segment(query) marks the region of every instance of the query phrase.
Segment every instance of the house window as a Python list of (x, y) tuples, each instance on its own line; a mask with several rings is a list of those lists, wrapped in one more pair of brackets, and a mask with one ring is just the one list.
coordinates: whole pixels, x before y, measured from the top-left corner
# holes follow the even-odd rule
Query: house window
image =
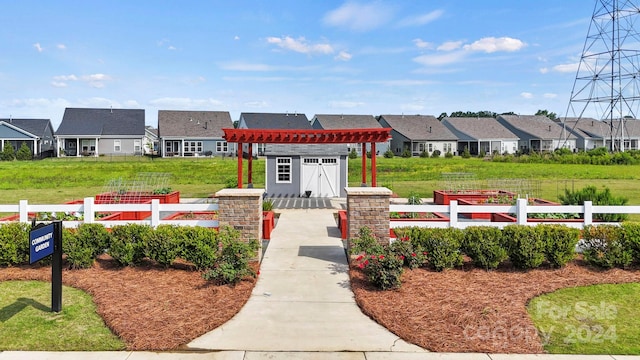
[(304, 160), (304, 164), (317, 164), (319, 163), (319, 159), (317, 158), (305, 158)]
[(185, 144), (185, 153), (189, 153), (191, 155), (202, 152), (202, 142), (200, 141), (186, 141)]
[(140, 153), (141, 151), (141, 140), (134, 140), (134, 152), (136, 153)]
[(216, 152), (221, 153), (226, 153), (228, 150), (228, 143), (225, 141), (220, 141), (216, 142)]
[(434, 144), (430, 143), (428, 145), (428, 151), (429, 153), (433, 152), (433, 145)]
[(114, 152), (121, 152), (121, 140), (114, 140)]
[(91, 139), (83, 139), (82, 141), (81, 139), (82, 152), (84, 153), (93, 152), (91, 153), (95, 152), (96, 145), (96, 141)]
[(445, 143), (444, 146), (444, 152), (447, 153), (452, 151), (452, 144), (450, 143)]
[(291, 183), (291, 158), (276, 158), (277, 169), (276, 170), (276, 183)]

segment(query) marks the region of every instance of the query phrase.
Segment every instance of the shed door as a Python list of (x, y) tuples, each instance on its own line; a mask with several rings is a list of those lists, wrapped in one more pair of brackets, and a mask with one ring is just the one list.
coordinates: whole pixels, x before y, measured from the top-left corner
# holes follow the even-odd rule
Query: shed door
[(335, 197), (339, 196), (339, 158), (303, 158), (301, 179), (302, 183), (301, 190), (304, 195), (306, 191), (311, 191), (310, 197)]

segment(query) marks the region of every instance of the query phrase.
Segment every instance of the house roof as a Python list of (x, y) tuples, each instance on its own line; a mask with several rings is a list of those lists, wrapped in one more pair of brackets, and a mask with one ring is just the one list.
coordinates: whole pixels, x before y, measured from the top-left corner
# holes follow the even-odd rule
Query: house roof
[(49, 119), (15, 119), (0, 119), (0, 121), (10, 124), (27, 132), (38, 137), (42, 137), (45, 133), (47, 127), (51, 127)]
[(609, 124), (592, 118), (571, 118), (567, 117), (558, 119), (557, 122), (561, 123), (564, 122), (564, 126), (578, 136), (584, 138), (596, 138), (601, 139), (607, 137), (610, 132)]
[(320, 114), (316, 114), (312, 121), (313, 127), (318, 126), (323, 129), (335, 129), (380, 128), (383, 126), (371, 115), (340, 115)]
[(240, 118), (243, 121), (247, 128), (252, 129), (311, 129), (311, 126), (305, 114), (291, 113), (241, 113)]
[(405, 137), (413, 141), (426, 140), (436, 141), (441, 140), (450, 140), (457, 141), (457, 136), (436, 118), (430, 115), (381, 115), (381, 119), (385, 120), (393, 130), (399, 133)]
[(501, 123), (509, 125), (516, 129), (526, 133), (535, 138), (544, 140), (565, 139), (576, 139), (575, 135), (562, 128), (564, 127), (545, 116), (527, 115), (499, 115), (497, 119)]
[(187, 111), (165, 110), (158, 110), (158, 137), (165, 137), (192, 138), (212, 138), (221, 139), (223, 136), (222, 128), (226, 128), (233, 127), (233, 122), (228, 111)]
[(62, 121), (56, 132), (56, 136), (80, 136), (84, 135), (101, 136), (129, 136), (133, 135), (144, 136), (145, 132), (145, 114), (143, 109), (109, 109), (87, 108), (66, 108)]
[(442, 123), (454, 133), (461, 140), (479, 140), (492, 139), (513, 140), (517, 140), (518, 136), (516, 135), (501, 124), (494, 118), (482, 118), (460, 117), (447, 117), (442, 119)]

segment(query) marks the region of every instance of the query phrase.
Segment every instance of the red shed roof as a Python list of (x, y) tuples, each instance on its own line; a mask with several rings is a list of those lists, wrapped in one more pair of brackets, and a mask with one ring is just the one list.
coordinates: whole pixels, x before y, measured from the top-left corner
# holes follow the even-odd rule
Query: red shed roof
[(288, 144), (292, 143), (315, 144), (342, 143), (359, 143), (386, 142), (390, 137), (391, 128), (374, 128), (370, 129), (333, 129), (329, 130), (287, 129), (223, 129), (225, 141), (233, 143), (271, 143)]

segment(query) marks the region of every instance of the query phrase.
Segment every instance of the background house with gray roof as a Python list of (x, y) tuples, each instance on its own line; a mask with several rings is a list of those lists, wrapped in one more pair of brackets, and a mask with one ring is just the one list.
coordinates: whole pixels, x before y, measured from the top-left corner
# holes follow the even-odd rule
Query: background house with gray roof
[[(305, 114), (293, 113), (248, 113), (242, 112), (239, 117), (238, 128), (243, 129), (311, 129), (310, 122)], [(254, 144), (252, 148), (253, 156), (261, 156), (265, 154), (265, 144)], [(248, 152), (248, 147), (245, 143), (244, 148), (244, 152)]]
[(436, 118), (430, 115), (382, 115), (377, 119), (383, 127), (392, 128), (390, 146), (395, 155), (400, 156), (406, 150), (410, 151), (413, 156), (419, 156), (424, 150), (431, 156), (436, 149), (443, 155), (449, 152), (455, 155), (458, 151), (457, 146), (458, 137)]
[(576, 150), (576, 144), (577, 136), (571, 133), (562, 125), (555, 122), (544, 116), (526, 115), (498, 115), (497, 121), (519, 137), (518, 150), (525, 153), (532, 152), (553, 151), (559, 148), (566, 148), (572, 151)]
[(564, 126), (565, 129), (576, 136), (576, 147), (578, 150), (587, 151), (596, 148), (605, 146), (605, 140), (609, 133), (609, 126), (610, 125), (592, 118), (571, 118), (559, 118), (555, 120), (560, 126)]
[(63, 155), (70, 156), (127, 155), (142, 155), (142, 145), (145, 134), (145, 112), (141, 109), (112, 109), (90, 108), (66, 108), (61, 123), (56, 131), (55, 136), (59, 150), (58, 157)]
[(447, 117), (440, 121), (458, 137), (458, 150), (461, 154), (467, 148), (470, 154), (476, 156), (482, 153), (487, 154), (492, 154), (496, 152), (500, 154), (507, 153), (515, 153), (518, 148), (518, 137), (512, 132), (502, 125), (494, 118)]
[(182, 157), (197, 156), (228, 156), (235, 153), (235, 144), (228, 144), (224, 138), (222, 128), (233, 128), (233, 122), (229, 113), (225, 111), (194, 111), (158, 110), (158, 135), (162, 157), (178, 156)]
[(24, 143), (30, 148), (33, 158), (42, 158), (55, 156), (55, 141), (53, 128), (49, 119), (16, 119), (11, 118), (7, 119), (0, 119), (0, 151), (4, 150), (4, 146), (12, 146), (16, 152)]
[[(312, 118), (311, 125), (313, 129), (335, 129), (339, 130), (358, 129), (367, 129), (382, 128), (382, 126), (373, 115), (347, 115), (325, 114), (317, 114)], [(389, 142), (385, 142), (383, 143), (376, 143), (376, 153), (379, 155), (387, 151), (389, 147)], [(362, 148), (360, 144), (347, 144), (348, 151), (355, 149), (358, 155), (361, 155)], [(369, 147), (366, 151), (370, 151)]]

